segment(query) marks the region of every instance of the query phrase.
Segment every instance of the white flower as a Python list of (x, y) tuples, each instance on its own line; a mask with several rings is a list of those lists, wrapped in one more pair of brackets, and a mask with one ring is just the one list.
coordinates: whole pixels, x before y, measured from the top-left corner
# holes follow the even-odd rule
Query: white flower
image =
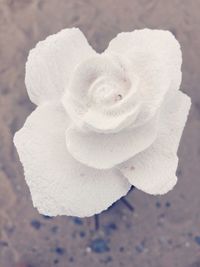
[(189, 97), (179, 91), (181, 80), (181, 51), (178, 42), (169, 31), (143, 29), (121, 34), (111, 41), (106, 51), (101, 54), (96, 53), (89, 45), (81, 30), (73, 28), (63, 30), (41, 42), (30, 52), (26, 66), (26, 85), (30, 99), (39, 107), (27, 118), (24, 127), (15, 134), (14, 141), (24, 168), (26, 180), (30, 188), (34, 206), (38, 208), (40, 213), (52, 216), (60, 215), (89, 216), (107, 209), (111, 204), (126, 194), (132, 185), (150, 194), (164, 194), (173, 188), (177, 181), (176, 172), (178, 162), (177, 153), (178, 146), (191, 103)]

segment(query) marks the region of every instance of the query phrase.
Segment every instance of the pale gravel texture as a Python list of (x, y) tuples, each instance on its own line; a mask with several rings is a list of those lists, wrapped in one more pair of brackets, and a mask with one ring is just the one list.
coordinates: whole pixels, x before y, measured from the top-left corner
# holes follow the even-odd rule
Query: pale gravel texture
[[(199, 195), (200, 181), (199, 177), (200, 171), (200, 91), (199, 87), (200, 81), (200, 37), (199, 33), (200, 23), (200, 2), (196, 0), (152, 0), (112, 0), (102, 1), (50, 0), (46, 1), (30, 0), (0, 0), (0, 7), (0, 206), (0, 267), (11, 267), (14, 262), (20, 261), (28, 263), (31, 267), (38, 267), (57, 266), (61, 267), (72, 266), (92, 266), (161, 267), (200, 267), (200, 200)], [(12, 137), (15, 131), (21, 127), (25, 119), (34, 108), (28, 99), (24, 84), (24, 67), (28, 52), (38, 41), (63, 28), (77, 26), (83, 31), (94, 48), (101, 51), (107, 47), (108, 43), (117, 33), (145, 27), (167, 29), (174, 33), (181, 44), (183, 52), (183, 75), (182, 90), (192, 97), (193, 104), (180, 146), (179, 153), (180, 159), (178, 175), (179, 181), (175, 189), (164, 197), (153, 197), (139, 191), (130, 194), (128, 200), (135, 205), (135, 213), (130, 213), (120, 202), (111, 210), (101, 215), (101, 232), (93, 233), (93, 219), (85, 219), (81, 222), (65, 217), (59, 217), (51, 220), (41, 217), (32, 206), (28, 189), (25, 183), (22, 168), (12, 142)], [(101, 253), (97, 254), (97, 243), (101, 245)], [(115, 222), (117, 229), (107, 225), (111, 222)], [(96, 240), (97, 237), (103, 238), (104, 242)]]

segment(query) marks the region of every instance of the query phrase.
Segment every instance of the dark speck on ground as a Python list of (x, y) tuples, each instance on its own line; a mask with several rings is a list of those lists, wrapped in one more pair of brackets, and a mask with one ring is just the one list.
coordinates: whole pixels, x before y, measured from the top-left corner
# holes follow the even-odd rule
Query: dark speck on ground
[(125, 248), (124, 250), (124, 247), (120, 247), (119, 250), (120, 252), (124, 252)]
[(195, 239), (195, 241), (200, 247), (200, 236), (195, 236), (194, 241)]
[(39, 230), (40, 229), (42, 225), (40, 221), (38, 220), (32, 220), (31, 223), (31, 225), (34, 229)]
[(90, 244), (90, 247), (93, 252), (98, 253), (102, 253), (110, 251), (110, 249), (108, 245), (108, 242), (106, 240), (99, 238), (92, 240)]
[(8, 243), (6, 241), (0, 240), (0, 246), (5, 247), (9, 246), (8, 245)]
[(101, 259), (100, 262), (106, 264), (112, 261), (112, 257), (111, 256), (107, 256), (105, 259)]
[(159, 208), (161, 207), (161, 204), (158, 200), (156, 203), (156, 207)]
[(74, 258), (72, 256), (69, 258), (69, 262), (74, 262)]
[(165, 205), (168, 209), (171, 205), (171, 204), (168, 200), (165, 204)]
[(73, 220), (75, 224), (79, 225), (83, 225), (83, 221), (79, 218), (78, 217), (74, 217)]
[(145, 247), (145, 241), (143, 240), (140, 244), (135, 247), (135, 248), (138, 253), (142, 253), (144, 251)]
[(111, 222), (112, 223), (108, 223), (108, 224), (104, 226), (104, 231), (106, 235), (108, 235), (112, 233), (113, 231), (117, 230), (117, 225), (115, 223)]
[(54, 218), (46, 215), (42, 215), (44, 219), (49, 220)]
[(65, 249), (61, 247), (57, 247), (56, 246), (55, 251), (58, 255), (63, 255), (65, 253)]
[(57, 260), (56, 258), (54, 261), (54, 264), (58, 264), (59, 262), (58, 258)]
[(58, 226), (53, 226), (51, 229), (52, 234), (53, 233), (57, 233), (58, 229)]
[(83, 238), (84, 238), (86, 234), (84, 233), (86, 232), (82, 231), (80, 233), (80, 237)]

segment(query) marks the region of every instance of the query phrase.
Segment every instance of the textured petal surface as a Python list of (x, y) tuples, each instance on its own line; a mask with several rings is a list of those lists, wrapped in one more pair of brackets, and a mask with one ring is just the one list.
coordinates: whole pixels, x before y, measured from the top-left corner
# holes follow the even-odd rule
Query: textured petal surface
[(71, 29), (65, 29), (55, 34), (48, 37), (43, 41), (39, 42), (34, 49), (31, 50), (26, 65), (26, 72), (25, 81), (28, 93), (31, 100), (33, 102), (37, 105), (41, 103), (50, 100), (55, 100), (56, 98), (60, 98), (63, 92), (67, 87), (70, 76), (74, 70), (77, 65), (83, 60), (90, 56), (97, 54), (89, 45), (85, 37), (81, 31), (75, 27)]
[(174, 91), (173, 94), (168, 97), (162, 108), (158, 137), (151, 147), (145, 151), (137, 155), (133, 158), (119, 166), (122, 173), (133, 185), (149, 194), (162, 194), (166, 193), (173, 188), (177, 181), (177, 178), (175, 174), (178, 162), (177, 151), (182, 133), (187, 117), (191, 103), (189, 97), (179, 91)]
[(153, 143), (156, 138), (157, 134), (157, 118), (154, 118), (144, 125), (140, 127), (129, 129), (125, 131), (114, 134), (104, 134), (93, 132), (85, 132), (81, 131), (75, 127), (69, 127), (66, 133), (66, 141), (68, 149), (75, 159), (89, 166), (101, 169), (106, 169), (111, 168), (116, 165), (128, 159), (147, 148)]
[(101, 171), (87, 167), (75, 161), (67, 151), (65, 140), (65, 130), (68, 124), (66, 115), (61, 106), (51, 104), (45, 104), (35, 110), (28, 118), (23, 128), (16, 133), (14, 140), (16, 146), (22, 163), (24, 167), (25, 176), (31, 192), (34, 206), (37, 207), (40, 213), (52, 216), (61, 215), (70, 215), (83, 217), (92, 215), (100, 212), (106, 209), (114, 202), (127, 193), (130, 188), (130, 184), (128, 183), (127, 179), (123, 178), (118, 170)]
[(181, 78), (181, 69), (182, 59), (180, 45), (172, 34), (168, 31), (144, 29), (145, 30), (136, 30), (132, 32), (121, 33), (114, 39), (110, 42), (109, 46), (105, 52), (108, 53), (116, 53), (124, 56), (131, 60), (133, 65), (132, 67), (133, 71), (140, 79), (139, 85), (140, 89), (141, 99), (143, 103), (143, 107), (137, 123), (141, 123), (150, 116), (153, 116), (156, 111), (161, 105), (164, 97), (169, 88), (175, 90), (179, 89)]
[[(69, 88), (63, 96), (62, 101), (64, 107), (76, 126), (80, 128), (89, 128), (94, 131), (103, 133), (118, 132), (126, 126), (131, 124), (136, 118), (140, 108), (140, 104), (137, 98), (137, 83), (139, 79), (133, 73), (129, 73), (129, 61), (120, 56), (120, 58), (117, 56), (100, 54), (89, 58), (81, 63), (76, 69), (69, 84)], [(125, 60), (126, 68), (123, 64)]]

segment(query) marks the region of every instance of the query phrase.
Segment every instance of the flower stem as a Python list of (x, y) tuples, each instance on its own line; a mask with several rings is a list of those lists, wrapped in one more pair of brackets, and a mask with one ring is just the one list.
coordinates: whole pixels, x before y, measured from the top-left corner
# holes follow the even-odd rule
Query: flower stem
[(95, 230), (98, 231), (100, 226), (99, 217), (98, 213), (97, 215), (96, 213), (94, 216)]
[(121, 199), (121, 200), (124, 205), (131, 211), (133, 212), (134, 211), (134, 207), (124, 198)]

